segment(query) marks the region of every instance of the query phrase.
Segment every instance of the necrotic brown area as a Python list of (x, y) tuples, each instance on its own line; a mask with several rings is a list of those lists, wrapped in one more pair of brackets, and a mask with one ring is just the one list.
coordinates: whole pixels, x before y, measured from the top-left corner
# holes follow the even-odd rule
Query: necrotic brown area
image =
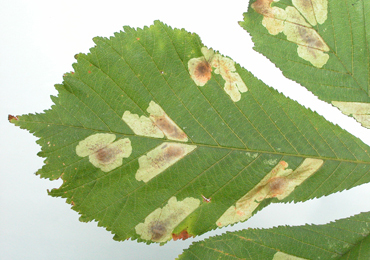
[(206, 82), (211, 78), (211, 74), (212, 70), (211, 65), (205, 60), (198, 63), (194, 71), (194, 75), (197, 80), (201, 82)]
[(153, 241), (160, 240), (166, 233), (166, 228), (165, 224), (161, 221), (156, 221), (155, 224), (154, 222), (150, 228), (150, 230), (152, 234), (152, 239)]
[(188, 230), (183, 230), (182, 232), (178, 234), (174, 234), (173, 232), (172, 237), (174, 241), (181, 239), (181, 240), (185, 240), (193, 236), (191, 235), (186, 231)]
[(182, 156), (183, 156), (184, 151), (183, 150), (181, 147), (171, 146), (167, 148), (164, 154), (164, 158), (167, 160), (170, 160), (174, 158), (178, 158)]
[(14, 116), (9, 114), (8, 116), (8, 120), (11, 121), (12, 119), (19, 120), (17, 116)]
[(278, 195), (283, 193), (285, 188), (287, 184), (286, 178), (282, 177), (275, 177), (270, 180), (268, 184), (270, 189), (270, 193), (269, 193), (271, 197), (274, 197)]
[(106, 164), (112, 162), (114, 159), (116, 154), (114, 150), (108, 147), (107, 147), (99, 149), (96, 153), (96, 158), (101, 162)]
[(159, 117), (157, 116), (152, 117), (154, 118), (155, 123), (158, 127), (162, 131), (165, 133), (167, 137), (172, 137), (169, 139), (173, 139), (182, 140), (187, 138), (185, 137), (187, 137), (185, 133), (179, 130), (178, 126), (173, 123), (167, 116), (163, 116)]
[(175, 126), (171, 124), (171, 122), (164, 117), (155, 117), (155, 123), (161, 130), (166, 132), (167, 134), (172, 135), (176, 132), (177, 132), (177, 130)]
[(323, 43), (319, 40), (321, 39), (314, 35), (312, 29), (307, 28), (302, 26), (298, 26), (298, 31), (303, 41), (306, 42), (307, 46), (311, 48), (319, 49), (323, 49), (324, 47)]
[(258, 13), (263, 15), (264, 16), (273, 16), (271, 12), (271, 6), (270, 6), (273, 1), (274, 0), (258, 0), (251, 5), (254, 10)]

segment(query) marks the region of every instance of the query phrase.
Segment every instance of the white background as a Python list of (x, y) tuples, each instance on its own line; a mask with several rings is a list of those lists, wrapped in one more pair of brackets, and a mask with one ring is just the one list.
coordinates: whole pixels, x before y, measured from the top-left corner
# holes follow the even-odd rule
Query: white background
[(112, 234), (103, 228), (97, 226), (96, 222), (85, 223), (79, 222), (78, 216), (63, 199), (48, 196), (46, 190), (59, 187), (61, 182), (41, 179), (33, 174), (43, 165), (43, 159), (35, 155), (41, 148), (35, 143), (36, 138), (26, 131), (14, 126), (7, 121), (7, 114), (19, 115), (29, 113), (41, 112), (53, 104), (48, 96), (58, 94), (52, 85), (62, 82), (62, 74), (71, 70), (75, 54), (81, 52), (87, 53), (94, 44), (91, 39), (95, 36), (111, 37), (114, 32), (121, 30), (122, 26), (141, 27), (152, 24), (154, 20), (158, 19), (173, 27), (184, 28), (188, 31), (199, 34), (204, 44), (232, 58), (265, 82), (320, 114), (370, 144), (369, 130), (364, 129), (352, 119), (343, 116), (338, 110), (327, 104), (318, 100), (312, 94), (293, 82), (284, 78), (279, 70), (261, 55), (252, 50), (253, 44), (249, 36), (236, 22), (242, 20), (242, 12), (247, 11), (248, 1), (211, 1), (207, 0), (165, 1), (158, 0), (154, 1), (92, 1), (42, 1), (0, 0), (0, 131), (1, 135), (0, 184), (0, 260), (33, 259), (173, 259), (193, 241), (226, 231), (252, 227), (269, 227), (287, 224), (296, 225), (308, 223), (322, 224), (340, 218), (348, 217), (363, 211), (370, 211), (370, 185), (363, 185), (354, 189), (323, 198), (293, 205), (274, 204), (266, 208), (244, 223), (209, 233), (197, 238), (184, 241), (172, 241), (163, 246), (142, 244), (132, 241), (117, 242), (112, 239)]

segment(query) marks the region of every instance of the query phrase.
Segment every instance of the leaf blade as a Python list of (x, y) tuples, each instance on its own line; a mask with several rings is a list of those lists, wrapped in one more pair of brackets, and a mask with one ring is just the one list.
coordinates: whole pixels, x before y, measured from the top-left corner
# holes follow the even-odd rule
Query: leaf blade
[[(259, 0), (250, 4), (248, 12), (244, 14), (244, 20), (239, 24), (250, 33), (255, 44), (254, 49), (267, 57), (280, 68), (285, 76), (299, 83), (311, 91), (321, 99), (332, 104), (340, 109), (344, 114), (352, 116), (365, 127), (369, 128), (369, 116), (370, 112), (368, 108), (369, 98), (369, 82), (370, 69), (369, 64), (370, 60), (368, 38), (368, 10), (366, 1), (310, 1), (312, 5), (327, 5), (327, 19), (321, 23), (310, 24), (305, 13), (299, 13), (299, 1), (282, 1), (278, 3), (270, 1)], [(305, 21), (305, 25), (295, 25), (297, 33), (294, 37), (290, 34), (289, 29), (294, 22), (290, 21), (288, 10), (297, 10), (295, 16)], [(328, 47), (324, 54), (315, 53), (320, 41), (323, 40)], [(328, 60), (319, 65), (315, 65), (315, 55), (327, 55)], [(311, 58), (307, 59), (307, 54), (303, 55), (301, 49), (308, 45), (307, 53), (311, 52)], [(318, 35), (316, 39), (308, 33), (308, 29)], [(280, 25), (279, 29), (276, 33), (272, 30), (279, 27), (273, 21)], [(343, 102), (342, 106), (335, 105), (338, 101)], [(346, 107), (351, 110), (345, 113)], [(280, 13), (275, 13), (278, 8)], [(296, 38), (301, 40), (297, 43)]]
[(228, 232), (222, 235), (214, 237), (194, 243), (180, 255), (178, 259), (197, 259), (205, 254), (218, 259), (326, 259), (367, 259), (369, 254), (370, 214), (367, 212), (348, 218), (339, 220), (323, 225), (310, 225), (290, 227), (286, 226), (281, 226), (268, 229), (251, 229), (233, 232)]
[[(40, 156), (47, 157), (45, 164), (38, 172), (41, 177), (53, 179), (62, 178), (64, 182), (60, 188), (51, 191), (50, 195), (65, 198), (81, 216), (82, 221), (97, 221), (113, 233), (118, 241), (130, 238), (155, 242), (159, 242), (186, 231), (188, 235), (198, 235), (218, 227), (218, 220), (231, 207), (244, 212), (243, 218), (235, 221), (243, 221), (269, 203), (279, 201), (301, 201), (325, 195), (369, 181), (370, 159), (367, 146), (346, 132), (267, 86), (229, 59), (213, 52), (219, 63), (214, 63), (211, 79), (203, 86), (198, 86), (191, 77), (188, 66), (188, 60), (202, 58), (204, 50), (198, 36), (182, 30), (173, 29), (156, 21), (152, 27), (135, 30), (128, 27), (110, 39), (95, 38), (96, 45), (87, 55), (79, 54), (73, 72), (65, 74), (63, 85), (58, 85), (59, 96), (53, 98), (55, 105), (43, 114), (20, 116), (16, 124), (33, 132), (40, 138), (38, 142), (43, 147)], [(155, 128), (159, 128), (151, 118), (158, 116), (150, 108), (151, 104), (157, 104), (176, 126), (172, 126), (174, 133), (182, 131), (189, 137), (187, 141), (147, 135), (144, 131), (135, 132), (122, 117), (127, 112), (135, 116), (137, 127), (147, 127), (147, 122)], [(238, 74), (249, 90), (240, 93), (241, 99), (235, 102), (225, 90), (225, 74), (233, 78)], [(296, 182), (301, 175), (290, 175), (298, 170), (307, 160), (319, 160), (323, 162), (311, 177), (303, 177), (303, 184)], [(90, 138), (99, 141), (103, 133), (105, 141), (87, 145), (92, 153), (76, 153), (76, 147)], [(283, 198), (277, 199), (281, 179), (292, 191)], [(116, 145), (128, 139), (132, 147), (130, 154), (119, 151), (127, 148)], [(153, 174), (155, 166), (160, 170), (149, 178), (137, 179), (137, 172)], [(235, 65), (235, 70), (221, 72), (222, 63)], [(262, 198), (256, 205), (251, 199), (241, 204), (242, 199), (249, 196)], [(147, 224), (159, 213), (159, 221), (169, 225)], [(151, 230), (153, 239), (149, 241), (141, 236)], [(101, 166), (112, 162), (116, 163), (113, 169)], [(189, 207), (192, 211), (181, 209), (179, 205)], [(235, 223), (227, 220), (220, 225)], [(118, 164), (115, 152), (121, 156)], [(186, 152), (188, 146), (196, 148)], [(362, 175), (351, 174), (359, 170)], [(188, 214), (176, 214), (182, 210)], [(249, 209), (248, 203), (254, 204)]]

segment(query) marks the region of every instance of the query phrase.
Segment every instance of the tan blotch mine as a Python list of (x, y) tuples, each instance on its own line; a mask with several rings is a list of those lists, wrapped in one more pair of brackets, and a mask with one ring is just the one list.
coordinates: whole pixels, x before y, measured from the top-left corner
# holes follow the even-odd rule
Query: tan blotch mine
[(135, 134), (142, 136), (161, 138), (165, 136), (169, 139), (184, 142), (188, 141), (187, 135), (183, 132), (181, 128), (174, 123), (172, 119), (168, 117), (168, 116), (160, 106), (153, 101), (151, 101), (146, 111), (150, 114), (149, 117), (143, 116), (139, 117), (137, 114), (133, 114), (129, 111), (125, 111), (122, 117), (123, 121), (132, 129)]
[(89, 160), (95, 167), (100, 168), (103, 172), (108, 172), (122, 165), (122, 159), (130, 156), (132, 151), (130, 139), (126, 138), (115, 141), (116, 137), (114, 134), (103, 134), (99, 133), (90, 136), (79, 142), (79, 143), (76, 147), (76, 154), (81, 157), (89, 156)]
[(140, 223), (135, 227), (136, 233), (140, 235), (141, 239), (154, 241), (155, 242), (165, 242), (171, 239), (173, 230), (189, 215), (200, 205), (200, 200), (194, 198), (188, 197), (181, 201), (177, 201), (176, 197), (171, 197), (166, 205), (162, 208), (158, 208), (148, 215), (145, 219), (144, 223)]
[(269, 198), (276, 198), (281, 200), (290, 195), (296, 187), (303, 183), (306, 179), (316, 172), (323, 164), (323, 160), (318, 159), (306, 158), (296, 170), (287, 169), (288, 165), (285, 161), (281, 161), (250, 191), (237, 201), (235, 206), (231, 206), (215, 223), (220, 227), (224, 226), (248, 219), (263, 200)]
[(200, 86), (204, 86), (211, 77), (212, 67), (215, 68), (215, 73), (220, 74), (225, 81), (224, 88), (225, 92), (229, 95), (231, 99), (235, 102), (239, 101), (241, 98), (241, 94), (249, 90), (238, 73), (236, 71), (235, 62), (229, 58), (223, 56), (219, 54), (215, 54), (213, 50), (202, 46), (201, 50), (204, 56), (202, 57), (190, 59), (188, 63), (189, 72), (196, 85)]
[(272, 260), (305, 260), (307, 259), (303, 258), (292, 255), (281, 252), (276, 252)]
[(181, 159), (196, 148), (196, 145), (190, 145), (179, 143), (173, 143), (165, 142), (150, 151), (145, 155), (141, 156), (138, 160), (139, 164), (139, 168), (136, 173), (135, 177), (138, 181), (142, 181), (147, 182), (156, 176), (161, 173)]
[(329, 55), (323, 52), (328, 52), (330, 49), (318, 33), (310, 26), (306, 23), (304, 19), (295, 8), (291, 7), (287, 7), (286, 10), (287, 15), (287, 19), (283, 32), (287, 37), (288, 40), (297, 44), (298, 46), (297, 50), (298, 56), (310, 62), (316, 67), (320, 68), (328, 62)]
[(204, 56), (196, 58), (193, 58), (188, 61), (188, 67), (191, 78), (192, 78), (197, 86), (203, 86), (211, 79), (212, 73), (211, 75), (212, 69), (210, 62), (213, 58), (214, 54), (213, 50), (205, 47), (202, 47), (201, 50)]
[(125, 111), (122, 117), (123, 121), (131, 128), (136, 135), (151, 137), (159, 138), (163, 138), (164, 136), (163, 132), (147, 117), (143, 116), (139, 117), (137, 114), (133, 114), (129, 111)]
[(367, 128), (370, 128), (370, 103), (352, 102), (351, 102), (332, 101), (332, 104), (338, 108), (346, 115), (351, 115), (363, 126)]
[(314, 0), (310, 1), (302, 0), (293, 0), (294, 7), (288, 6), (285, 10), (277, 7), (271, 7), (273, 0), (258, 0), (251, 5), (253, 9), (264, 16), (262, 23), (264, 27), (268, 30), (270, 34), (275, 35), (282, 32), (286, 35), (288, 40), (298, 45), (297, 52), (299, 57), (308, 61), (316, 67), (320, 68), (328, 62), (329, 55), (323, 52), (328, 52), (330, 49), (321, 37), (312, 26), (324, 23), (327, 18), (327, 0)]
[(183, 132), (181, 128), (175, 124), (173, 120), (169, 117), (159, 105), (152, 101), (150, 101), (148, 109), (147, 107), (147, 112), (150, 113), (150, 117), (149, 117), (156, 126), (165, 134), (168, 139), (172, 140), (185, 142), (188, 141), (187, 135)]
[(327, 0), (309, 0), (311, 1), (303, 0), (292, 0), (292, 2), (295, 7), (307, 20), (312, 26), (316, 26), (318, 24), (316, 23), (322, 24), (326, 21), (327, 17), (327, 8), (328, 4)]

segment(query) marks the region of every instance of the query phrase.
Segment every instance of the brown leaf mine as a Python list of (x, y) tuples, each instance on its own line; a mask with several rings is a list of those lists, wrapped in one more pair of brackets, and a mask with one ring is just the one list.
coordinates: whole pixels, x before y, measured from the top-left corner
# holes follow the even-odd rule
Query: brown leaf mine
[(288, 165), (285, 161), (281, 161), (251, 190), (237, 201), (235, 205), (230, 207), (215, 223), (220, 227), (224, 226), (248, 219), (263, 200), (267, 198), (272, 198), (276, 197), (277, 199), (281, 200), (290, 195), (294, 191), (295, 187), (301, 184), (309, 177), (317, 171), (323, 165), (323, 160), (318, 159), (306, 158), (296, 170), (287, 169)]
[(152, 101), (150, 101), (148, 109), (147, 107), (147, 112), (150, 113), (150, 118), (155, 125), (165, 134), (168, 139), (173, 140), (185, 142), (188, 141), (187, 135), (182, 131), (180, 127), (176, 125), (173, 121), (164, 111), (159, 105)]
[(327, 18), (327, 0), (313, 0), (309, 1), (303, 0), (293, 0), (292, 2), (295, 7), (289, 6), (284, 9), (276, 7), (271, 7), (273, 0), (258, 0), (251, 5), (253, 9), (264, 16), (262, 23), (264, 27), (268, 30), (270, 34), (275, 35), (282, 32), (286, 35), (288, 40), (298, 45), (297, 52), (298, 56), (310, 62), (316, 67), (320, 68), (328, 62), (329, 55), (323, 52), (328, 52), (330, 49), (318, 33), (312, 26), (324, 23)]
[(179, 143), (173, 143), (165, 142), (150, 151), (145, 155), (141, 156), (138, 160), (139, 164), (139, 168), (136, 173), (135, 177), (138, 181), (142, 181), (147, 182), (156, 176), (161, 173), (181, 159), (185, 157), (189, 153), (197, 147), (194, 145), (190, 145)]
[(149, 117), (143, 116), (139, 117), (137, 114), (133, 114), (129, 111), (125, 111), (122, 117), (123, 121), (132, 129), (135, 134), (142, 136), (161, 138), (165, 136), (169, 139), (184, 142), (188, 141), (187, 135), (183, 132), (181, 128), (168, 116), (160, 106), (153, 101), (150, 101), (147, 111), (150, 115)]
[(122, 165), (122, 158), (126, 158), (130, 156), (132, 151), (131, 143), (128, 138), (118, 140), (114, 142), (117, 137), (113, 134), (102, 134), (98, 133), (90, 136), (79, 142), (79, 143), (76, 147), (76, 154), (81, 157), (89, 156), (89, 160), (95, 167), (100, 168), (103, 172), (108, 172)]
[(211, 75), (212, 69), (210, 62), (212, 60), (214, 53), (212, 49), (207, 49), (206, 47), (202, 47), (201, 52), (202, 52), (204, 56), (196, 58), (193, 58), (188, 61), (188, 67), (191, 78), (192, 78), (197, 86), (203, 86), (211, 79), (212, 73)]
[(211, 79), (212, 73), (211, 75), (212, 69), (212, 68), (210, 64), (204, 57), (199, 57), (201, 58), (194, 58), (188, 61), (188, 67), (192, 78), (198, 87), (199, 86), (203, 86)]
[(139, 117), (137, 114), (133, 114), (129, 111), (125, 111), (122, 117), (123, 121), (131, 128), (136, 135), (151, 137), (159, 138), (163, 138), (164, 136), (163, 132), (147, 117), (143, 116)]
[(192, 78), (197, 86), (204, 86), (211, 77), (212, 67), (215, 68), (215, 73), (220, 74), (225, 81), (224, 90), (235, 103), (241, 99), (241, 94), (247, 91), (248, 89), (238, 73), (236, 71), (235, 65), (234, 61), (230, 59), (219, 54), (215, 54), (213, 50), (202, 46), (201, 50), (204, 56), (202, 57), (194, 58), (189, 60), (188, 65), (189, 72)]
[(327, 17), (327, 8), (328, 4), (327, 0), (309, 0), (311, 1), (303, 0), (292, 0), (293, 5), (294, 5), (299, 12), (303, 15), (312, 26), (316, 26), (318, 24), (316, 23), (322, 24), (326, 21)]
[(370, 128), (370, 103), (352, 102), (351, 102), (332, 101), (332, 104), (338, 108), (346, 115), (352, 115), (363, 127)]
[(171, 239), (173, 231), (176, 227), (178, 225), (200, 205), (200, 201), (197, 199), (189, 197), (181, 201), (177, 201), (176, 197), (171, 197), (166, 205), (162, 208), (158, 208), (148, 215), (145, 219), (144, 223), (140, 223), (135, 227), (136, 233), (140, 235), (141, 239), (154, 241), (155, 242), (165, 242)]
[(298, 56), (310, 62), (316, 67), (320, 68), (328, 62), (329, 55), (323, 52), (329, 52), (329, 48), (321, 37), (305, 20), (294, 7), (287, 7), (286, 10), (287, 15), (287, 19), (283, 32), (287, 37), (288, 40), (297, 44), (298, 46), (297, 50)]

